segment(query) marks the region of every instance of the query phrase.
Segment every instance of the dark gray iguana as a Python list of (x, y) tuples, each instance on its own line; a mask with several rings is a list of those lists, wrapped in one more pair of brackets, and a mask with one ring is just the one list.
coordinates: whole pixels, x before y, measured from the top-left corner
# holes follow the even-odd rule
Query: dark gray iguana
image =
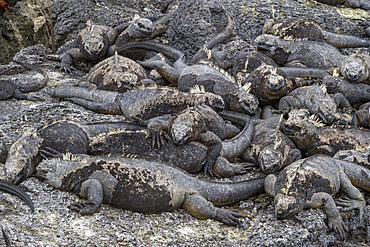
[(325, 86), (321, 85), (311, 85), (297, 88), (292, 91), (286, 96), (282, 97), (279, 102), (279, 110), (284, 113), (288, 113), (290, 109), (295, 108), (307, 109), (311, 114), (315, 114), (326, 124), (330, 124), (335, 120), (337, 109), (340, 108), (344, 109), (346, 111), (351, 111), (352, 107), (346, 98), (340, 93), (336, 93), (332, 95), (328, 94)]
[(293, 40), (304, 40), (323, 41), (331, 44), (339, 48), (360, 47), (370, 47), (370, 40), (359, 37), (348, 35), (329, 32), (323, 29), (319, 23), (312, 19), (301, 19), (293, 17), (281, 19), (274, 19), (266, 20), (262, 32), (264, 34), (270, 34), (278, 36), (284, 39)]
[(327, 92), (331, 94), (340, 93), (345, 97), (354, 108), (357, 108), (361, 105), (370, 101), (370, 85), (363, 83), (351, 83), (344, 79), (340, 78), (336, 76), (327, 76), (323, 78), (322, 84), (327, 88)]
[(288, 118), (282, 125), (282, 131), (293, 140), (296, 145), (302, 152), (305, 157), (315, 154), (325, 154), (333, 157), (338, 150), (350, 150), (348, 149), (362, 150), (368, 148), (370, 144), (370, 130), (362, 128), (349, 127), (343, 126), (326, 126), (322, 123), (319, 122), (315, 116), (310, 114), (306, 109), (294, 109), (289, 112)]
[(180, 169), (165, 163), (152, 160), (136, 158), (94, 158), (78, 160), (61, 160), (57, 159), (45, 160), (37, 167), (36, 177), (56, 188), (66, 191), (70, 191), (82, 197), (87, 198), (88, 202), (74, 203), (71, 208), (82, 214), (92, 214), (98, 210), (103, 202), (118, 208), (141, 212), (152, 213), (168, 211), (172, 211), (179, 208), (183, 208), (198, 219), (214, 219), (229, 225), (237, 225), (242, 214), (237, 213), (236, 210), (223, 209), (215, 207), (229, 204), (258, 195), (264, 192), (263, 186), (264, 178), (235, 183), (222, 183), (202, 181), (192, 176)]
[(60, 120), (27, 130), (10, 148), (5, 164), (5, 173), (8, 181), (17, 184), (33, 174), (37, 165), (42, 158), (40, 151), (46, 148), (50, 148), (62, 153), (71, 152), (69, 153), (85, 154), (89, 153), (89, 138), (96, 135), (116, 129), (138, 130), (143, 128), (137, 125), (125, 122), (109, 123), (103, 123), (81, 124), (73, 121), (65, 120)]
[(322, 69), (324, 70), (339, 67), (342, 62), (345, 58), (345, 56), (341, 54), (337, 48), (328, 43), (308, 40), (302, 40), (298, 41), (281, 39), (279, 36), (264, 34), (257, 37), (255, 40), (258, 50), (272, 58), (278, 65), (283, 66), (305, 67)]
[[(243, 160), (259, 167), (263, 173), (267, 174), (274, 173), (280, 170), (284, 167), (301, 158), (301, 153), (292, 140), (281, 132), (280, 128), (282, 121), (282, 115), (268, 118), (255, 125), (255, 132), (251, 144), (241, 156)], [(224, 112), (220, 112), (221, 117), (236, 123), (242, 120), (243, 116), (237, 113), (225, 115)]]
[(233, 152), (224, 152), (222, 149), (222, 141), (228, 138), (229, 139), (237, 135), (240, 131), (234, 125), (228, 124), (222, 119), (220, 115), (207, 105), (199, 105), (186, 109), (175, 115), (165, 115), (151, 119), (145, 123), (147, 127), (155, 132), (157, 134), (153, 134), (153, 142), (159, 149), (161, 144), (165, 141), (165, 137), (173, 142), (177, 145), (183, 145), (190, 142), (195, 141), (201, 142), (208, 147), (207, 158), (204, 168), (204, 173), (208, 173), (212, 176), (219, 176), (214, 172), (213, 167), (218, 156), (220, 155), (228, 159), (232, 159), (237, 157), (244, 152), (251, 142), (254, 131), (253, 126), (249, 126), (251, 120), (245, 120), (244, 138), (242, 142), (235, 146)]
[(212, 108), (217, 111), (224, 109), (224, 103), (221, 97), (212, 93), (206, 92), (200, 88), (195, 88), (189, 92), (182, 92), (174, 88), (164, 87), (141, 87), (123, 93), (113, 92), (102, 90), (89, 90), (81, 87), (65, 86), (58, 86), (49, 88), (49, 93), (51, 97), (58, 98), (65, 98), (88, 109), (99, 113), (123, 115), (127, 118), (134, 117), (140, 118), (145, 120), (162, 115), (177, 113), (190, 106), (194, 106), (203, 103), (207, 104)]
[(44, 87), (47, 83), (49, 79), (47, 73), (43, 70), (37, 66), (30, 64), (14, 60), (14, 62), (18, 63), (24, 67), (34, 70), (40, 73), (44, 76), (44, 79), (40, 81), (34, 83), (24, 84), (16, 84), (8, 80), (0, 80), (0, 100), (5, 100), (13, 98), (20, 100), (36, 100), (38, 99), (34, 97), (26, 94), (24, 93), (35, 91), (40, 89)]
[[(336, 159), (323, 155), (315, 155), (310, 157), (296, 161), (282, 170), (277, 176), (271, 174), (266, 177), (265, 182), (265, 191), (269, 196), (274, 197), (275, 213), (278, 219), (285, 219), (293, 216), (304, 209), (313, 208), (322, 208), (327, 215), (329, 229), (332, 229), (339, 234), (343, 240), (345, 236), (345, 231), (349, 230), (343, 221), (335, 204), (345, 207), (344, 210), (347, 211), (357, 208), (360, 212), (360, 221), (362, 218), (366, 202), (362, 194), (355, 186), (370, 191), (370, 170), (366, 168), (350, 162)], [(342, 198), (334, 202), (333, 198), (341, 189), (349, 198)]]

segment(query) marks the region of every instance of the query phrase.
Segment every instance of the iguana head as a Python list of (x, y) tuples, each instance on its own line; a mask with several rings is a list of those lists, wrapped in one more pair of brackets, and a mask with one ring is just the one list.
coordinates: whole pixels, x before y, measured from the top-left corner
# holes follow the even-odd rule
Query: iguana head
[(257, 44), (258, 51), (260, 51), (273, 59), (276, 63), (281, 65), (286, 63), (287, 60), (291, 53), (292, 52), (286, 51), (283, 47), (279, 47), (279, 36), (264, 34), (259, 36), (254, 40)]
[(281, 169), (283, 165), (283, 156), (281, 152), (277, 150), (272, 147), (269, 146), (264, 148), (263, 149), (259, 154), (257, 160), (262, 172), (269, 174), (273, 173)]
[(319, 121), (315, 115), (310, 115), (309, 111), (305, 109), (293, 109), (289, 112), (288, 117), (288, 119), (283, 123), (281, 128), (284, 134), (288, 135), (289, 136), (304, 136), (313, 133), (315, 133), (317, 128), (319, 127), (323, 127), (325, 125)]
[(243, 87), (239, 87), (237, 93), (230, 99), (229, 106), (232, 111), (245, 113), (249, 115), (255, 115), (258, 109), (259, 103), (257, 97), (249, 92), (249, 91), (251, 91), (244, 86)]
[(300, 195), (296, 196), (288, 195), (284, 193), (279, 193), (279, 191), (275, 197), (274, 201), (275, 207), (275, 214), (278, 219), (286, 219), (291, 217), (297, 214), (303, 210), (306, 202), (306, 200), (302, 198), (301, 197)]
[(345, 77), (348, 81), (353, 82), (362, 82), (366, 80), (369, 76), (369, 70), (366, 65), (366, 61), (363, 60), (362, 57), (359, 57), (355, 56), (357, 57), (352, 57), (352, 59), (344, 60), (342, 64), (341, 65), (340, 71), (343, 77)]
[(104, 54), (105, 55), (108, 49), (108, 47), (107, 43), (109, 39), (108, 38), (107, 33), (103, 32), (101, 33), (99, 29), (95, 27), (95, 26), (90, 20), (85, 24), (87, 25), (85, 35), (82, 36), (82, 46), (80, 46), (81, 51), (84, 55), (85, 56), (95, 60), (99, 58)]
[(311, 113), (313, 113), (319, 117), (324, 123), (329, 124), (333, 122), (335, 118), (335, 114), (337, 107), (334, 101), (331, 97), (326, 97), (324, 98), (319, 98), (314, 101), (310, 109)]
[(153, 23), (149, 19), (143, 18), (138, 18), (137, 20), (136, 18), (128, 28), (128, 32), (130, 36), (131, 37), (137, 40), (138, 39), (146, 39), (150, 37), (152, 35), (153, 31)]
[(16, 88), (15, 84), (11, 83), (10, 81), (0, 80), (0, 101), (5, 100), (12, 98), (14, 93), (16, 89)]
[(324, 76), (322, 83), (327, 89), (328, 93), (337, 93), (340, 88), (340, 84), (341, 86), (342, 79), (336, 76), (326, 76), (325, 78)]
[(111, 85), (115, 87), (121, 92), (125, 92), (132, 89), (136, 88), (138, 85), (138, 77), (135, 73), (120, 71), (112, 71), (105, 75), (104, 85), (107, 86)]
[(199, 129), (204, 125), (204, 123), (199, 113), (193, 109), (187, 109), (180, 113), (171, 120), (169, 127), (169, 131), (172, 141), (177, 145), (182, 145), (188, 142), (188, 141), (192, 141), (196, 138), (199, 133)]

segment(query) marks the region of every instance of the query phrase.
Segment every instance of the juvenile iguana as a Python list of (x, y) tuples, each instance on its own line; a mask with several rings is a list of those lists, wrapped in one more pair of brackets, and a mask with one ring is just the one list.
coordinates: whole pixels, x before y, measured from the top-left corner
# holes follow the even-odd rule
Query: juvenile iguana
[[(343, 221), (335, 204), (345, 207), (344, 210), (347, 211), (358, 208), (361, 221), (366, 203), (362, 194), (355, 186), (359, 187), (370, 192), (370, 170), (366, 168), (350, 162), (336, 159), (323, 155), (315, 155), (307, 158), (298, 160), (283, 169), (277, 176), (272, 174), (267, 176), (265, 182), (265, 191), (269, 196), (274, 197), (275, 213), (278, 219), (285, 219), (293, 216), (304, 209), (313, 208), (322, 208), (327, 215), (329, 229), (332, 229), (340, 235), (342, 240), (345, 236), (345, 232), (348, 228)], [(333, 197), (339, 190), (343, 191), (348, 197), (347, 199), (342, 198), (334, 202)]]
[(37, 98), (29, 95), (25, 94), (26, 93), (38, 90), (44, 87), (47, 83), (49, 79), (46, 71), (43, 70), (37, 66), (30, 64), (14, 60), (13, 61), (23, 66), (24, 67), (34, 70), (42, 74), (44, 78), (40, 81), (34, 83), (24, 84), (16, 84), (9, 80), (0, 80), (0, 100), (5, 100), (13, 98), (20, 100), (25, 100), (23, 99), (32, 100), (37, 100)]
[(229, 225), (237, 225), (243, 215), (234, 210), (217, 208), (216, 206), (231, 204), (263, 193), (264, 178), (234, 183), (220, 183), (203, 181), (192, 176), (180, 169), (168, 164), (148, 159), (121, 157), (101, 158), (98, 157), (80, 160), (61, 160), (57, 159), (45, 160), (38, 165), (36, 177), (54, 187), (66, 191), (70, 191), (89, 200), (86, 202), (76, 203), (70, 208), (82, 214), (92, 214), (98, 210), (103, 202), (118, 208), (147, 213), (152, 213), (168, 211), (172, 211), (179, 208), (183, 208), (198, 219), (214, 219)]

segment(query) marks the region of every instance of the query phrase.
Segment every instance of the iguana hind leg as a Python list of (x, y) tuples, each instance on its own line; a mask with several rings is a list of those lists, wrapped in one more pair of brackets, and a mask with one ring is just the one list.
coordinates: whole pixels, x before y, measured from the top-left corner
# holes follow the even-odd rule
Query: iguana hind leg
[(76, 211), (82, 215), (92, 214), (94, 213), (99, 209), (103, 202), (103, 189), (102, 185), (99, 180), (95, 179), (89, 179), (85, 181), (82, 184), (79, 195), (82, 197), (87, 198), (88, 202), (86, 203), (82, 202), (73, 204), (69, 207), (73, 210)]

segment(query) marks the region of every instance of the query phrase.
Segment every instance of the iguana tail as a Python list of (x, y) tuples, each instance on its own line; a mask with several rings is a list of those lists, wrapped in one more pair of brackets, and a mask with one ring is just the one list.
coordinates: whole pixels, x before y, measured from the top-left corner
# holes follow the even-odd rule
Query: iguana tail
[[(254, 136), (255, 131), (254, 130), (254, 124), (250, 117), (248, 115), (244, 115), (246, 116), (242, 121), (244, 122), (245, 126), (241, 132), (238, 135), (231, 139), (223, 141), (222, 144), (222, 148), (220, 154), (223, 157), (229, 160), (237, 157), (243, 153), (244, 153), (247, 148), (249, 147)], [(224, 118), (232, 117), (233, 113), (228, 111), (223, 111), (219, 114)]]
[(350, 35), (338, 34), (325, 31), (324, 33), (325, 41), (339, 48), (346, 48), (365, 47), (369, 47), (370, 45), (370, 40), (368, 39), (364, 39), (360, 37)]
[(13, 184), (0, 180), (0, 190), (14, 195), (19, 197), (21, 199), (30, 207), (33, 212), (34, 210), (34, 205), (30, 197), (23, 191), (17, 186)]
[(38, 90), (42, 88), (46, 85), (49, 80), (49, 78), (46, 72), (39, 67), (34, 65), (18, 61), (14, 60), (12, 61), (21, 65), (26, 68), (34, 70), (42, 74), (44, 78), (40, 81), (36, 83), (28, 84), (19, 84), (19, 90), (23, 93), (31, 92), (34, 91)]

